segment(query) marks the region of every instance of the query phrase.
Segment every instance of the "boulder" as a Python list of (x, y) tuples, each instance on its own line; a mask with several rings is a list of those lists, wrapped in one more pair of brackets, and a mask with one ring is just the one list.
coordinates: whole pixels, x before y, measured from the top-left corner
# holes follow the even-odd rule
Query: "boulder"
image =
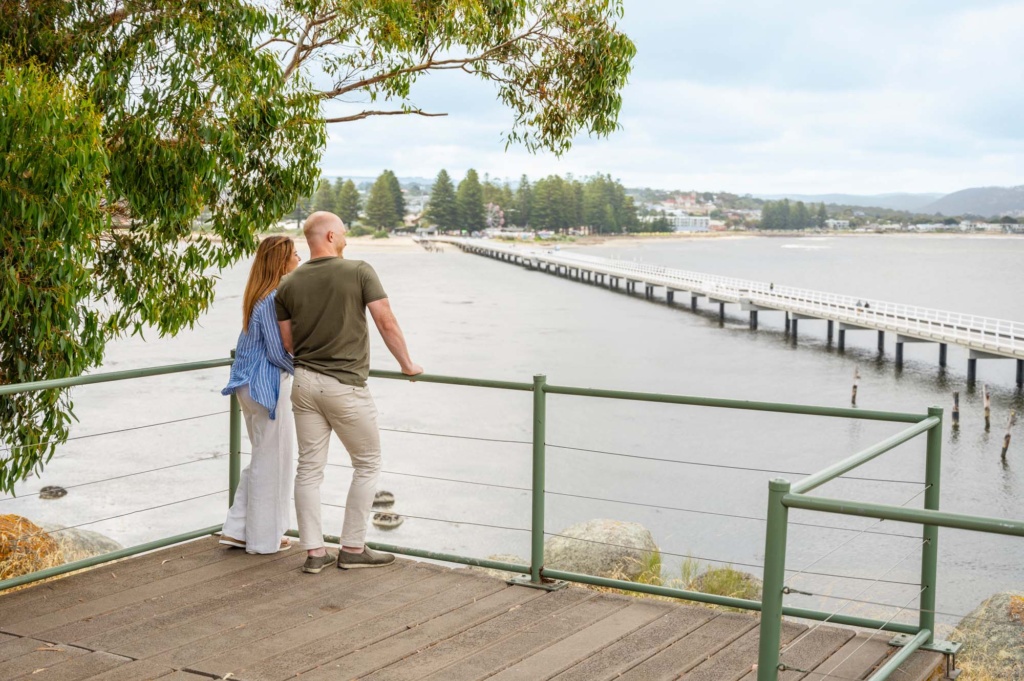
[(986, 678), (1012, 680), (1024, 680), (1024, 592), (1005, 592), (995, 594), (986, 600), (962, 620), (948, 639), (964, 642), (964, 647), (958, 658), (961, 667), (973, 673), (987, 674)]
[(68, 563), (94, 556), (108, 553), (124, 548), (121, 544), (97, 532), (76, 528), (65, 529), (63, 526), (54, 524), (45, 524), (41, 527), (52, 535), (58, 544), (63, 554), (63, 563)]
[(637, 523), (606, 519), (595, 519), (574, 525), (549, 538), (545, 544), (545, 567), (584, 574), (630, 580), (635, 580), (645, 573), (652, 558), (659, 550), (649, 530)]
[(8, 579), (59, 565), (64, 562), (62, 552), (58, 542), (41, 527), (18, 515), (0, 515), (0, 579)]

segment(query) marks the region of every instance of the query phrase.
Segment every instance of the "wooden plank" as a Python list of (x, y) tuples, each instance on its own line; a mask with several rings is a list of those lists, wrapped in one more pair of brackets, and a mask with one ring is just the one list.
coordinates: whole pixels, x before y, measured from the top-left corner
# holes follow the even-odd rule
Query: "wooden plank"
[[(902, 681), (930, 681), (939, 677), (938, 670), (944, 672), (945, 666), (944, 656), (938, 653), (926, 651), (918, 651), (900, 665), (890, 678)], [(889, 645), (887, 658), (895, 654), (900, 649)], [(888, 634), (884, 634), (885, 641), (892, 637)], [(882, 638), (881, 634), (874, 638)]]
[[(323, 637), (320, 626), (298, 627), (281, 636), (290, 638), (292, 648), (269, 658), (253, 655), (241, 656), (235, 660), (233, 675), (246, 681), (278, 681), (314, 668), (348, 653), (440, 616), (490, 594), (510, 588), (502, 581), (493, 578), (450, 575), (446, 576), (449, 585), (454, 585), (436, 596), (427, 598), (381, 615), (375, 601), (357, 607), (358, 614), (355, 620), (360, 626), (353, 626), (348, 617), (335, 617), (335, 626), (342, 629)], [(206, 664), (195, 667), (201, 671), (209, 671)]]
[(647, 659), (659, 653), (718, 615), (718, 611), (709, 608), (676, 605), (665, 615), (614, 644), (554, 677), (556, 681), (588, 681), (611, 680)]
[(582, 589), (565, 589), (545, 594), (484, 623), (447, 640), (433, 645), (388, 666), (366, 677), (367, 681), (412, 681), (457, 663), (462, 659), (492, 645), (498, 644), (525, 628), (558, 612), (576, 605), (589, 597)]
[(102, 637), (116, 636), (116, 640), (124, 640), (131, 637), (134, 631), (142, 629), (151, 634), (154, 629), (165, 627), (168, 620), (175, 619), (183, 621), (186, 613), (209, 612), (250, 599), (261, 599), (274, 591), (293, 585), (295, 575), (287, 575), (289, 571), (297, 571), (305, 559), (304, 553), (290, 551), (291, 555), (282, 554), (280, 558), (255, 565), (251, 568), (221, 577), (188, 589), (184, 589), (112, 610), (102, 614), (69, 623), (37, 634), (39, 638), (80, 644), (88, 648), (106, 650)]
[(862, 679), (867, 677), (870, 671), (876, 668), (888, 655), (890, 650), (887, 641), (877, 637), (870, 639), (866, 634), (860, 634), (850, 640), (842, 647), (827, 659), (812, 669), (815, 673), (807, 676), (812, 680), (823, 678), (824, 674), (844, 677), (852, 679)]
[(613, 644), (665, 614), (666, 607), (663, 603), (649, 602), (632, 598), (633, 602), (610, 617), (604, 619), (546, 648), (492, 677), (496, 681), (539, 681), (549, 679), (595, 653)]
[[(813, 670), (832, 655), (856, 635), (853, 630), (835, 627), (821, 626), (815, 628), (805, 636), (791, 642), (789, 646), (782, 649), (780, 662), (796, 669)], [(779, 681), (799, 681), (809, 675), (802, 672), (788, 670), (779, 674)], [(756, 681), (756, 671), (752, 671), (743, 677), (742, 681)]]
[(716, 617), (693, 631), (688, 635), (662, 651), (629, 670), (620, 677), (624, 681), (652, 681), (676, 679), (684, 672), (693, 668), (757, 626), (757, 620), (751, 616), (732, 613), (721, 613)]
[[(27, 619), (62, 610), (90, 600), (98, 599), (130, 589), (150, 584), (156, 580), (180, 574), (225, 560), (244, 552), (232, 551), (226, 548), (211, 548), (204, 551), (182, 556), (167, 555), (163, 560), (168, 560), (165, 564), (158, 563), (139, 570), (124, 571), (116, 564), (106, 565), (52, 582), (62, 585), (61, 591), (27, 603), (13, 602), (9, 604), (0, 601), (0, 621), (4, 621), (6, 630), (12, 630), (11, 625)], [(130, 566), (131, 562), (125, 562), (124, 566)]]
[(21, 678), (26, 680), (37, 681), (82, 681), (132, 662), (129, 658), (113, 655), (103, 652), (91, 652), (77, 656), (62, 664), (46, 668), (40, 672), (34, 672)]
[(415, 567), (390, 571), (339, 571), (318, 575), (300, 574), (303, 580), (290, 601), (287, 592), (261, 603), (246, 603), (179, 626), (126, 642), (115, 651), (124, 654), (128, 649), (138, 657), (152, 657), (172, 666), (195, 668), (201, 660), (225, 658), (226, 673), (239, 662), (240, 656), (256, 654), (269, 655), (288, 638), (288, 630), (302, 626), (331, 627), (336, 620), (323, 621), (335, 614), (344, 615), (348, 608), (374, 598), (386, 599), (389, 592), (401, 589), (416, 594), (420, 582), (437, 579), (423, 597), (436, 592), (441, 579), (435, 574)]
[(433, 673), (425, 678), (434, 681), (462, 681), (484, 679), (523, 660), (535, 652), (554, 644), (594, 623), (602, 620), (621, 610), (626, 604), (617, 599), (611, 600), (599, 597), (596, 593), (581, 589), (575, 589), (586, 596), (577, 606), (562, 610), (535, 623), (528, 628), (478, 653), (463, 659), (459, 663)]
[(157, 678), (166, 681), (168, 675), (172, 674), (176, 671), (168, 666), (157, 664), (147, 660), (140, 660), (120, 666), (106, 672), (89, 678), (88, 681), (152, 681)]
[(361, 649), (357, 650), (308, 672), (302, 673), (303, 681), (331, 681), (361, 677), (378, 670), (398, 660), (414, 654), (418, 650), (449, 638), (495, 618), (534, 599), (540, 598), (543, 592), (522, 588), (506, 588), (448, 613)]
[(6, 659), (0, 667), (0, 681), (10, 681), (22, 675), (30, 675), (38, 670), (58, 666), (77, 656), (83, 655), (87, 653), (84, 649), (62, 645), (51, 645), (45, 642), (28, 639), (23, 640), (33, 643), (32, 649), (23, 654)]
[(48, 646), (47, 642), (35, 640), (35, 639), (19, 637), (10, 637), (0, 643), (0, 663), (33, 652), (36, 648)]
[(164, 677), (160, 677), (161, 681), (210, 681), (210, 677), (203, 675), (194, 674), (183, 670), (178, 670)]
[[(226, 558), (167, 577), (151, 580), (131, 588), (122, 589), (104, 596), (79, 603), (37, 616), (30, 616), (6, 628), (7, 632), (23, 635), (30, 635), (55, 628), (84, 618), (101, 614), (154, 597), (180, 590), (186, 590), (218, 577), (240, 571), (275, 558), (275, 554), (264, 556), (249, 555), (240, 551), (234, 551)], [(228, 554), (229, 549), (218, 550), (219, 553)]]
[[(742, 636), (690, 671), (679, 677), (685, 681), (730, 681), (739, 679), (756, 666), (758, 654), (760, 628), (758, 627)], [(783, 620), (780, 635), (780, 643), (784, 645), (806, 630), (807, 626)]]
[(19, 609), (27, 604), (50, 599), (73, 590), (83, 590), (85, 586), (100, 583), (107, 584), (110, 578), (108, 573), (112, 570), (123, 576), (159, 565), (169, 557), (182, 558), (198, 553), (210, 551), (217, 547), (216, 538), (205, 538), (159, 550), (154, 552), (126, 558), (89, 569), (72, 573), (61, 579), (39, 583), (29, 588), (10, 593), (0, 592), (0, 622), (13, 609)]

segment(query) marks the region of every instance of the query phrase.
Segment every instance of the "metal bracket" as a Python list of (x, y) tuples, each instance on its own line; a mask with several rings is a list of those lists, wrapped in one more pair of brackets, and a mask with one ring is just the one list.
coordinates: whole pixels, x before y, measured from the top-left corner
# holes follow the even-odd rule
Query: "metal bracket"
[[(953, 681), (959, 677), (962, 671), (956, 668), (956, 656), (963, 647), (963, 642), (956, 642), (940, 640), (936, 640), (931, 643), (922, 645), (919, 650), (935, 652), (945, 655), (946, 669), (944, 680)], [(899, 647), (907, 645), (914, 637), (908, 634), (897, 634), (889, 641), (889, 645)]]
[(511, 585), (523, 586), (548, 591), (556, 591), (568, 587), (568, 582), (544, 578), (538, 583), (532, 582), (530, 575), (522, 575), (506, 580), (506, 582)]

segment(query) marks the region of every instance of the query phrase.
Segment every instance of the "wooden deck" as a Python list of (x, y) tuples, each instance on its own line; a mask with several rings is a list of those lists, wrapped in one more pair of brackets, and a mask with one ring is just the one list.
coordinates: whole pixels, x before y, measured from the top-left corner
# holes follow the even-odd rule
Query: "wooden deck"
[[(606, 594), (574, 587), (551, 593), (508, 584), (477, 572), (403, 560), (380, 570), (343, 571), (331, 568), (316, 576), (300, 573), (304, 555), (296, 549), (271, 556), (254, 556), (222, 547), (212, 537), (115, 563), (0, 597), (0, 680), (199, 681), (212, 678), (246, 681), (371, 679), (377, 681), (464, 679), (594, 681), (599, 679), (753, 681), (759, 622), (754, 616), (653, 600)], [(783, 680), (862, 679), (892, 652), (884, 635), (868, 641), (846, 629), (821, 626), (783, 656), (784, 663), (817, 673), (784, 672)], [(893, 678), (902, 681), (926, 681), (942, 659), (937, 654), (917, 653)], [(787, 623), (783, 637), (790, 642), (806, 630), (802, 624)]]

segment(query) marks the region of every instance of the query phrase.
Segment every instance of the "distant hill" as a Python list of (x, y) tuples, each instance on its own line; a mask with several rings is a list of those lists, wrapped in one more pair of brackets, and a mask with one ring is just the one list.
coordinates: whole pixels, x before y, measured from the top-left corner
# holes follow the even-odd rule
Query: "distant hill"
[(1001, 215), (1024, 210), (1024, 185), (1013, 187), (986, 187), (966, 189), (946, 195), (926, 205), (921, 212), (936, 213), (952, 216), (968, 214), (988, 217)]
[(817, 195), (786, 194), (770, 195), (757, 195), (760, 199), (780, 200), (786, 198), (792, 201), (802, 201), (806, 203), (821, 203), (845, 206), (873, 207), (894, 210), (916, 212), (931, 212), (924, 208), (945, 196), (940, 193), (890, 193), (875, 195), (827, 194)]

